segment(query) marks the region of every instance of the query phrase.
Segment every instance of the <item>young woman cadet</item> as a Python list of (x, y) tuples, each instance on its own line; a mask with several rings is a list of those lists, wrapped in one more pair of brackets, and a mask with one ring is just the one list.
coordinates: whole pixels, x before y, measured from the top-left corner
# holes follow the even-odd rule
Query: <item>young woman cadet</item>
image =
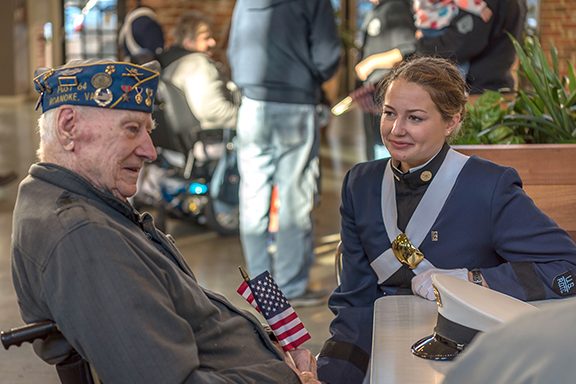
[(343, 266), (340, 285), (331, 296), (329, 306), (336, 316), (330, 326), (331, 336), (326, 342), (320, 355), (318, 365), (320, 380), (329, 383), (363, 383), (370, 361), (374, 300), (386, 295), (415, 294), (434, 300), (430, 276), (434, 273), (445, 273), (480, 284), (523, 300), (533, 300), (566, 297), (575, 293), (576, 245), (565, 231), (538, 209), (522, 189), (521, 181), (516, 171), (476, 157), (467, 157), (453, 150), (446, 142), (459, 131), (467, 100), (467, 91), (465, 83), (456, 67), (445, 59), (422, 57), (401, 63), (392, 70), (380, 85), (383, 102), (381, 136), (392, 158), (358, 164), (350, 170), (343, 181), (341, 210), (341, 237), (343, 244)]

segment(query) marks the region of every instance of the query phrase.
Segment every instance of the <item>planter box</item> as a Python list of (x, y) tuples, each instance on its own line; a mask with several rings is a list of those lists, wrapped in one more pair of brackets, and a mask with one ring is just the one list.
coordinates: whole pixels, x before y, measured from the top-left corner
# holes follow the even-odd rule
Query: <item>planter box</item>
[(453, 147), (458, 151), (467, 155), (475, 155), (502, 165), (510, 166), (516, 169), (522, 179), (524, 189), (538, 207), (552, 218), (558, 225), (564, 229), (576, 240), (576, 172), (574, 168), (576, 164), (576, 144), (528, 144), (524, 145), (459, 145)]

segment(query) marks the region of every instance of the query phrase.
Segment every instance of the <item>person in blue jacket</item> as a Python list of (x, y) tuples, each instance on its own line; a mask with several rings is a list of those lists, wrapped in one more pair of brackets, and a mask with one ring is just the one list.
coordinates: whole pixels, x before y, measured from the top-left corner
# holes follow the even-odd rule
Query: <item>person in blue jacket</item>
[(457, 67), (445, 59), (429, 57), (419, 57), (399, 64), (387, 76), (379, 89), (383, 98), (381, 136), (392, 158), (356, 164), (344, 178), (341, 197), (341, 234), (343, 257), (341, 283), (330, 297), (329, 306), (336, 316), (330, 327), (331, 336), (326, 342), (319, 356), (318, 367), (320, 381), (328, 383), (361, 383), (365, 380), (370, 362), (374, 300), (387, 295), (415, 294), (430, 300), (434, 299), (431, 277), (434, 273), (450, 274), (526, 301), (566, 297), (576, 293), (573, 281), (576, 276), (576, 245), (566, 232), (540, 210), (523, 190), (518, 173), (512, 168), (501, 166), (475, 156), (469, 157), (455, 151), (446, 142), (459, 131), (467, 98), (467, 87)]

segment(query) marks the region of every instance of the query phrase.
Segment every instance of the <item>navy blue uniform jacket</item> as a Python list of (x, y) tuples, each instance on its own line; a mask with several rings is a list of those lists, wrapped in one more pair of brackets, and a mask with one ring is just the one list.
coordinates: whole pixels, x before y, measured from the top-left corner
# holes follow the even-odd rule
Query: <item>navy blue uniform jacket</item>
[[(437, 268), (445, 269), (462, 268), (479, 268), (489, 287), (522, 300), (534, 300), (556, 298), (575, 293), (574, 283), (568, 285), (568, 290), (559, 288), (559, 281), (574, 281), (576, 272), (576, 246), (572, 239), (538, 208), (523, 190), (521, 181), (516, 171), (472, 156), (465, 164), (431, 230), (436, 232), (438, 240), (433, 242), (429, 233), (419, 247), (427, 259)], [(341, 212), (341, 237), (343, 244), (343, 267), (340, 285), (331, 296), (329, 306), (336, 316), (330, 326), (331, 336), (321, 352), (318, 365), (320, 379), (328, 383), (361, 383), (367, 370), (371, 350), (373, 311), (373, 301), (387, 294), (398, 294), (398, 288), (377, 283), (377, 276), (369, 264), (391, 245), (382, 219), (381, 194), (383, 175), (388, 158), (355, 165), (348, 173), (343, 181)]]

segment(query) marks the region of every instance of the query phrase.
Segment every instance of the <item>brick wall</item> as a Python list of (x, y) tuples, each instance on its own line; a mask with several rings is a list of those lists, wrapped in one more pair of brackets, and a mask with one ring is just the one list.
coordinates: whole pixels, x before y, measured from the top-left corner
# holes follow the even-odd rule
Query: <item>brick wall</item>
[[(172, 44), (173, 40), (171, 35), (173, 28), (177, 22), (180, 15), (187, 10), (196, 10), (207, 16), (212, 22), (214, 36), (217, 42), (217, 46), (214, 53), (215, 59), (225, 62), (225, 47), (232, 11), (236, 0), (142, 0), (140, 4), (153, 8), (157, 13), (159, 20), (163, 27), (167, 45)], [(125, 0), (127, 11), (135, 8), (136, 0)]]
[(576, 66), (576, 0), (540, 0), (540, 40), (547, 53), (552, 45), (558, 49), (559, 59), (561, 65), (560, 72), (566, 73), (566, 63), (567, 61)]

